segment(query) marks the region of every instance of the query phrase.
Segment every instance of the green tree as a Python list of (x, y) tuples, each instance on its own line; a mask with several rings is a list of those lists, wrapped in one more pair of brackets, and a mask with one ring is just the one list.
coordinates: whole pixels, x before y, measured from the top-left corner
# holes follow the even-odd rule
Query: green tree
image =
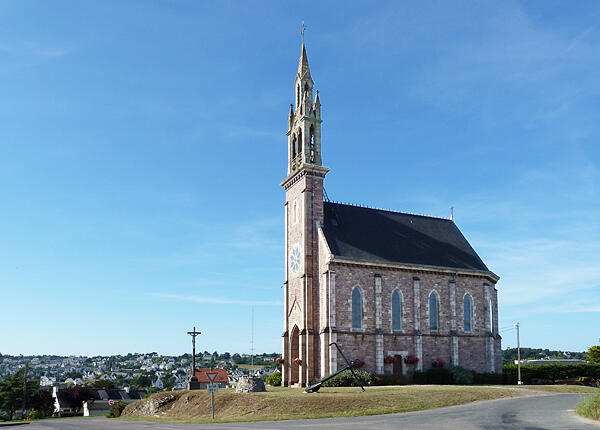
[(59, 394), (59, 398), (63, 398), (70, 406), (75, 412), (79, 412), (79, 411), (83, 405), (83, 402), (90, 400), (94, 397), (92, 390), (90, 388), (80, 385), (76, 385), (71, 387), (65, 388), (60, 390)]
[(164, 390), (169, 391), (173, 389), (176, 383), (176, 378), (172, 375), (167, 375), (163, 378), (162, 378)]
[(594, 345), (596, 346), (592, 346), (588, 349), (588, 353), (585, 355), (585, 359), (590, 362), (596, 363), (600, 363), (600, 345)]
[(153, 373), (146, 373), (138, 376), (132, 379), (131, 383), (131, 387), (134, 389), (138, 390), (142, 390), (152, 386), (152, 384), (155, 378)]
[[(23, 404), (24, 374), (24, 369), (21, 369), (11, 375), (5, 376), (0, 382), (0, 410), (5, 411), (8, 415), (10, 420), (12, 420), (16, 411), (22, 408)], [(28, 377), (26, 383), (26, 409), (30, 406), (32, 397), (39, 391), (39, 379), (33, 379)]]
[(113, 389), (117, 388), (115, 382), (107, 379), (97, 379), (93, 381), (86, 383), (86, 387), (87, 386), (91, 388), (108, 389)]
[(29, 415), (30, 419), (34, 416), (38, 418), (42, 418), (47, 417), (53, 414), (54, 410), (54, 399), (51, 393), (47, 390), (40, 390), (32, 396), (31, 403), (30, 405), (32, 409)]

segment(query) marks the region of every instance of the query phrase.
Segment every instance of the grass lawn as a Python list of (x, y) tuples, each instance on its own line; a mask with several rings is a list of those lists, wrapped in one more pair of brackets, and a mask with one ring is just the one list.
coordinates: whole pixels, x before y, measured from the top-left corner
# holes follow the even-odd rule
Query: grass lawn
[(575, 385), (515, 385), (511, 386), (506, 386), (508, 387), (519, 388), (527, 390), (531, 390), (544, 391), (558, 393), (597, 393), (599, 389), (594, 387)]
[(576, 411), (579, 415), (596, 420), (600, 420), (600, 392), (594, 396), (590, 396), (577, 406)]
[[(220, 390), (215, 396), (215, 414), (217, 422), (277, 420), (359, 416), (414, 411), (468, 403), (480, 400), (486, 400), (527, 395), (526, 391), (511, 388), (479, 386), (389, 386), (385, 387), (367, 387), (364, 393), (358, 388), (322, 388), (318, 393), (304, 394), (300, 388), (269, 387), (266, 393), (236, 393), (231, 389)], [(122, 415), (124, 419), (145, 419), (195, 423), (210, 422), (210, 394), (204, 391), (182, 391), (158, 393), (147, 399), (128, 406)]]

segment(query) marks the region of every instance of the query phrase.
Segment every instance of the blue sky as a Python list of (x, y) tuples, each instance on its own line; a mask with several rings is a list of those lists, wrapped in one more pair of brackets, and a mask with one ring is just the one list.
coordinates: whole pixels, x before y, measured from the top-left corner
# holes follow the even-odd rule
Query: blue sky
[[(311, 71), (323, 105), (323, 161), (331, 170), (324, 185), (331, 199), (445, 217), (454, 205), (456, 222), (486, 263), (499, 276), (500, 328), (520, 321), (522, 346), (583, 350), (598, 342), (600, 321), (600, 43), (600, 3), (539, 1), (515, 2), (301, 2), (260, 2), (118, 1), (93, 2), (0, 1), (0, 319), (0, 353), (106, 354), (151, 351), (167, 354), (187, 353), (191, 342), (185, 332), (195, 325), (203, 334), (197, 339), (200, 350), (250, 351), (252, 307), (256, 351), (279, 351), (282, 328), (283, 234), (283, 191), (279, 185), (286, 172), (286, 127), (300, 47), (300, 21), (307, 21), (306, 41)], [(515, 346), (515, 331), (505, 331), (503, 347)]]

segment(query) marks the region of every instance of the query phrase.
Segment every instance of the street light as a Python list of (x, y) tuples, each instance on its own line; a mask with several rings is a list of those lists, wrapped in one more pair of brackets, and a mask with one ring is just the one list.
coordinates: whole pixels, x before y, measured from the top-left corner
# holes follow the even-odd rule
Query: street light
[(518, 368), (518, 385), (522, 385), (523, 384), (521, 378), (521, 361), (520, 350), (520, 346), (519, 329), (520, 325), (517, 321), (517, 323), (513, 324), (517, 331), (517, 346), (518, 358), (517, 362)]

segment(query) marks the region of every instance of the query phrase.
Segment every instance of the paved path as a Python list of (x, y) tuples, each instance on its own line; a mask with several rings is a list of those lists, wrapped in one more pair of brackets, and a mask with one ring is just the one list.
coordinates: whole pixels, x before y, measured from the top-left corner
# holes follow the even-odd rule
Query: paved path
[(54, 429), (77, 430), (81, 429), (100, 430), (139, 430), (143, 429), (160, 430), (203, 429), (221, 430), (264, 429), (306, 430), (321, 428), (334, 429), (376, 430), (399, 429), (458, 429), (462, 430), (481, 429), (497, 430), (510, 429), (525, 429), (529, 430), (548, 429), (561, 429), (576, 430), (583, 429), (600, 430), (600, 425), (584, 421), (577, 416), (572, 411), (583, 398), (582, 394), (561, 394), (557, 395), (545, 395), (488, 401), (425, 411), (362, 417), (247, 423), (217, 424), (211, 425), (161, 423), (140, 421), (130, 421), (102, 418), (73, 418), (33, 422), (24, 428), (28, 430), (47, 430)]

